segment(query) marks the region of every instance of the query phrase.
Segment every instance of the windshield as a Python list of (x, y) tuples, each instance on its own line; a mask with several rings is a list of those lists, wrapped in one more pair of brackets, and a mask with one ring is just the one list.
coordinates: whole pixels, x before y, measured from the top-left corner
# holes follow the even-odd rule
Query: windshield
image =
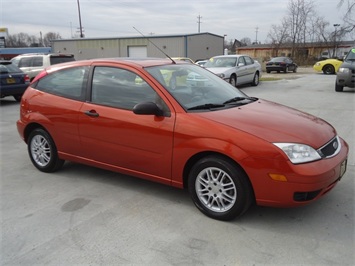
[(228, 108), (248, 103), (255, 100), (254, 98), (249, 98), (248, 96), (214, 74), (196, 65), (188, 64), (178, 64), (174, 65), (168, 65), (149, 67), (145, 69), (164, 86), (167, 91), (177, 100), (184, 109), (188, 111), (205, 110), (212, 110), (224, 108)]
[(204, 67), (208, 68), (223, 67), (232, 67), (236, 66), (237, 60), (239, 58), (235, 57), (214, 57), (210, 59), (209, 59), (204, 66)]
[(352, 48), (347, 55), (345, 59), (345, 61), (354, 61), (355, 59), (355, 48)]

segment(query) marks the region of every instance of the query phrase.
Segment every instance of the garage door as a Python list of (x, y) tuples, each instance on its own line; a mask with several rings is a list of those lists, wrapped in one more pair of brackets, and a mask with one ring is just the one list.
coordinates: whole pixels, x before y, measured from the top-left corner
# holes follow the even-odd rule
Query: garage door
[(129, 46), (128, 49), (128, 55), (129, 57), (142, 58), (147, 57), (147, 47), (145, 46)]

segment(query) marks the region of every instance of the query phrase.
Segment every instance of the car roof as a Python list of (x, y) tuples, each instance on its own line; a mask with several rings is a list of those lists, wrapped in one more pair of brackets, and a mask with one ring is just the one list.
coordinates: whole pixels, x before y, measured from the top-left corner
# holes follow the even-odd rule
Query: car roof
[(150, 57), (142, 58), (134, 58), (124, 57), (121, 57), (117, 58), (97, 58), (93, 59), (81, 60), (74, 61), (58, 64), (52, 65), (45, 69), (50, 70), (54, 70), (69, 66), (79, 66), (90, 65), (93, 63), (103, 63), (112, 64), (119, 63), (141, 68), (155, 66), (171, 64), (189, 64), (187, 63), (182, 61), (178, 61), (176, 62), (169, 59), (159, 58), (148, 58)]
[(247, 56), (243, 54), (235, 54), (233, 55), (222, 55), (212, 57), (214, 58), (224, 58), (222, 57), (229, 58), (237, 58), (241, 56)]

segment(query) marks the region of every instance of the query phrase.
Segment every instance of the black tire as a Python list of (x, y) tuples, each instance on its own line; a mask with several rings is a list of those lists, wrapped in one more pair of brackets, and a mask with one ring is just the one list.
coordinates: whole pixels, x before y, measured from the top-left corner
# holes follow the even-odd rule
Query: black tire
[(335, 91), (338, 92), (343, 92), (344, 87), (340, 85), (337, 84), (337, 82), (335, 82)]
[(14, 99), (18, 102), (21, 102), (22, 96), (23, 95), (13, 95)]
[(287, 73), (289, 71), (289, 67), (287, 66), (286, 65), (284, 72)]
[(324, 66), (322, 70), (323, 70), (323, 73), (328, 75), (331, 74), (335, 74), (335, 70), (334, 66), (333, 66), (329, 64), (328, 64)]
[(297, 67), (295, 66), (293, 70), (293, 73), (296, 73), (297, 71)]
[(251, 84), (253, 86), (257, 86), (259, 83), (259, 74), (257, 71), (254, 76), (253, 80)]
[(232, 86), (236, 87), (237, 81), (237, 79), (235, 75), (231, 75), (229, 82)]
[(34, 166), (39, 170), (43, 172), (54, 172), (60, 169), (64, 165), (64, 160), (59, 159), (56, 146), (52, 138), (48, 133), (48, 132), (41, 128), (37, 128), (31, 132), (28, 138), (28, 152), (31, 160)]
[(220, 156), (208, 156), (201, 159), (194, 165), (189, 174), (188, 185), (189, 192), (193, 202), (202, 213), (214, 219), (227, 221), (240, 216), (250, 207), (254, 199), (254, 194), (247, 176), (241, 168), (233, 162)]

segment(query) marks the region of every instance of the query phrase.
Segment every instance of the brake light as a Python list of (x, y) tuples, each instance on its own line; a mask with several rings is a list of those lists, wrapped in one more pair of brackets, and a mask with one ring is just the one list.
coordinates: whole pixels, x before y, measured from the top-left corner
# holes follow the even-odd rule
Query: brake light
[(30, 81), (30, 79), (28, 75), (26, 74), (24, 78), (25, 83)]

